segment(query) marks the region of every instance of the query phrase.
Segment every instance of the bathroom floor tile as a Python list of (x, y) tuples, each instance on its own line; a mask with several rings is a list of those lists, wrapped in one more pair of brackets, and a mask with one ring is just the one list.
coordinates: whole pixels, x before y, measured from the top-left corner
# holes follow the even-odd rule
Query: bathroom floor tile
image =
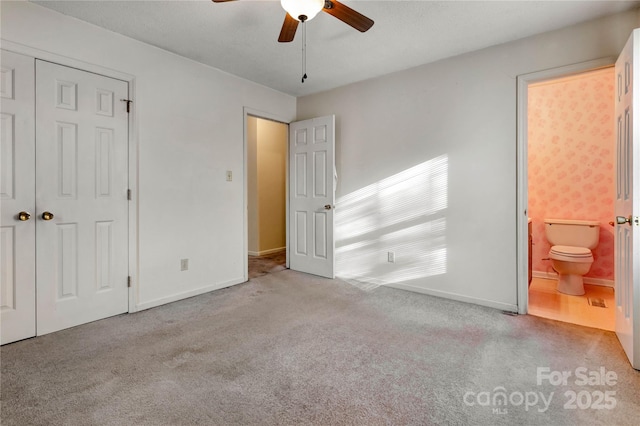
[[(574, 296), (563, 294), (556, 290), (557, 280), (534, 278), (529, 288), (529, 300), (528, 311), (530, 315), (611, 331), (615, 331), (615, 308), (614, 289), (609, 287), (585, 284), (585, 296)], [(590, 305), (588, 298), (604, 299), (605, 308)]]

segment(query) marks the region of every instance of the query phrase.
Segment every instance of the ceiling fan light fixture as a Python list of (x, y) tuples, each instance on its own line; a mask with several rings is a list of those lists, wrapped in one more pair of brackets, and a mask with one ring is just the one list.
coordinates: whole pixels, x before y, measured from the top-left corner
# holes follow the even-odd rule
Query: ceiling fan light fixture
[(326, 0), (281, 0), (281, 4), (284, 10), (294, 19), (304, 22), (313, 19), (323, 8)]

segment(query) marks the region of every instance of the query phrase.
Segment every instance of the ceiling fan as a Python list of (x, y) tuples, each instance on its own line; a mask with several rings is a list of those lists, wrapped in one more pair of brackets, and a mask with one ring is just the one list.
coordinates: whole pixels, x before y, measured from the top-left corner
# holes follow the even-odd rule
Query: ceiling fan
[[(299, 22), (306, 22), (316, 16), (320, 11), (324, 11), (361, 32), (367, 31), (374, 23), (374, 21), (343, 4), (335, 0), (280, 0), (282, 6), (287, 13), (278, 39), (279, 42), (290, 42), (294, 39)], [(216, 3), (221, 2), (234, 1), (236, 0), (211, 0)]]

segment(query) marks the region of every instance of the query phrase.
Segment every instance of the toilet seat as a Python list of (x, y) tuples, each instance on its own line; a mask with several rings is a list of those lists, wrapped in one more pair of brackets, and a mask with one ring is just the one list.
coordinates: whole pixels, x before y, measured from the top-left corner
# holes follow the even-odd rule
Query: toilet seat
[(591, 250), (585, 247), (563, 246), (557, 245), (559, 246), (552, 246), (549, 252), (549, 255), (551, 259), (569, 262), (582, 263), (590, 263), (594, 261), (593, 256)]

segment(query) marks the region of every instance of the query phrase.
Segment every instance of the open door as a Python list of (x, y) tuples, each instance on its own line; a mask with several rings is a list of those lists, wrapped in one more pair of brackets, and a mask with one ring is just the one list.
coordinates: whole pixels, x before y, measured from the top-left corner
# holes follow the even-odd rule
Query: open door
[(640, 85), (634, 83), (640, 79), (640, 67), (638, 63), (640, 56), (640, 30), (635, 29), (616, 63), (616, 83), (615, 118), (617, 153), (616, 163), (615, 240), (615, 283), (616, 305), (616, 333), (634, 369), (640, 369), (640, 150), (640, 138), (639, 115), (633, 111), (640, 103)]
[(334, 204), (335, 198), (334, 177), (335, 143), (335, 116), (327, 116), (291, 123), (289, 129), (290, 146), (289, 151), (289, 191), (290, 197), (289, 216), (289, 265), (291, 269), (334, 279)]

